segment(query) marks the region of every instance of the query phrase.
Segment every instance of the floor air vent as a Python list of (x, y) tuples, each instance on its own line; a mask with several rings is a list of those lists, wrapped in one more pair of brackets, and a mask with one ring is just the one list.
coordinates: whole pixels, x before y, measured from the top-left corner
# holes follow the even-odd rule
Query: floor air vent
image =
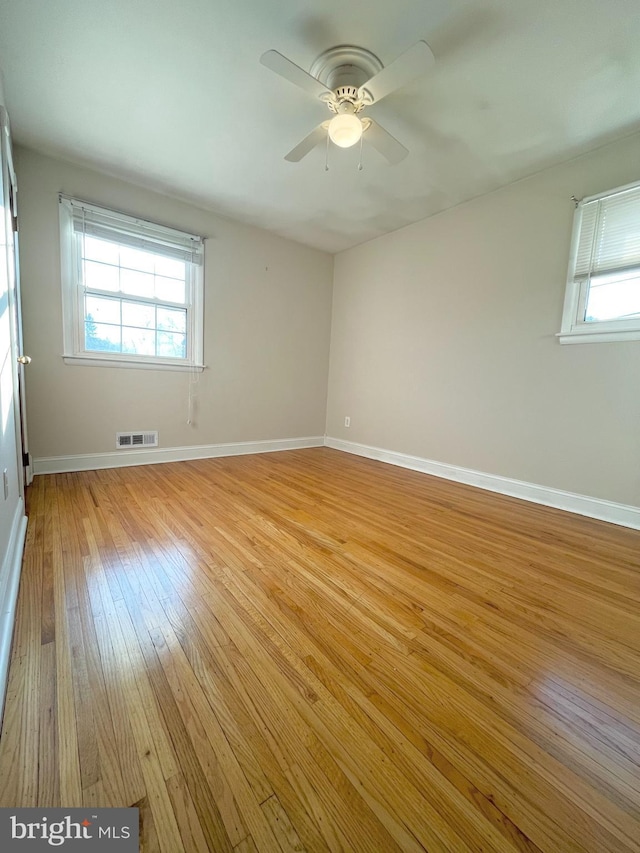
[(158, 431), (148, 431), (146, 432), (120, 432), (116, 433), (116, 446), (118, 449), (125, 448), (130, 448), (151, 447), (158, 446)]

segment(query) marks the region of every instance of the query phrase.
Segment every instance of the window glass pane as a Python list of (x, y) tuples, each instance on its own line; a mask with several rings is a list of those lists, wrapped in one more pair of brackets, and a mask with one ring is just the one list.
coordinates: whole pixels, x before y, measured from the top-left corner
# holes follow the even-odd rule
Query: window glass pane
[(118, 266), (119, 262), (119, 252), (118, 245), (108, 241), (86, 236), (83, 242), (83, 257), (89, 259)]
[(120, 312), (120, 300), (116, 299), (103, 298), (95, 296), (87, 295), (85, 298), (85, 316), (87, 320), (91, 319), (96, 322), (101, 323), (106, 323), (119, 325), (121, 321)]
[(119, 271), (117, 267), (102, 263), (90, 261), (84, 261), (84, 279), (85, 287), (92, 289), (96, 289), (117, 292), (119, 289)]
[(177, 358), (186, 358), (186, 335), (182, 334), (158, 331), (158, 356), (162, 357)]
[(146, 330), (130, 327), (123, 326), (122, 331), (122, 351), (128, 353), (144, 355), (155, 355), (155, 338), (156, 334), (154, 330)]
[(182, 309), (171, 309), (158, 307), (157, 312), (157, 328), (169, 331), (186, 332), (186, 310)]
[(185, 262), (157, 255), (155, 259), (155, 271), (157, 275), (184, 280), (185, 276)]
[(155, 314), (155, 306), (138, 303), (123, 301), (122, 308), (122, 321), (124, 325), (151, 329), (155, 328), (156, 323)]
[(155, 264), (155, 254), (124, 246), (120, 246), (120, 265), (133, 270), (149, 272), (153, 273)]
[(85, 349), (93, 351), (121, 352), (121, 331), (120, 326), (116, 326), (96, 323), (88, 317), (85, 321)]
[(125, 269), (121, 269), (120, 274), (120, 284), (122, 292), (133, 295), (153, 298), (154, 294), (154, 278), (152, 274)]
[(185, 285), (184, 280), (181, 281), (177, 279), (156, 276), (155, 281), (155, 294), (157, 298), (164, 301), (168, 301), (176, 303), (185, 303)]
[(621, 273), (595, 277), (591, 279), (585, 315), (585, 322), (593, 322), (617, 319), (628, 319), (640, 317), (640, 270), (629, 273)]

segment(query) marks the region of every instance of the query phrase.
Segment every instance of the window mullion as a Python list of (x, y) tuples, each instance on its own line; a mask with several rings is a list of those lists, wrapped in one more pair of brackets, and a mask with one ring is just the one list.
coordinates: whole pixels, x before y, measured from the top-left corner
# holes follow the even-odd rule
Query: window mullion
[(120, 291), (111, 291), (92, 288), (84, 287), (82, 292), (88, 295), (114, 299), (123, 299), (127, 301), (141, 303), (163, 307), (182, 309), (188, 308), (188, 304), (181, 302), (172, 302), (165, 300), (161, 300), (155, 297), (146, 297), (133, 295)]

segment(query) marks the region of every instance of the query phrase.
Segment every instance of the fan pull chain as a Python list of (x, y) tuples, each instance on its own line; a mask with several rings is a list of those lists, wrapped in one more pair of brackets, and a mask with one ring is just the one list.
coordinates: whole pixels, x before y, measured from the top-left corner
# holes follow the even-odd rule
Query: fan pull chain
[(330, 139), (328, 129), (327, 127), (326, 155), (325, 160), (325, 172), (330, 170), (329, 169), (328, 159), (329, 153), (329, 147)]
[(363, 143), (363, 134), (361, 134), (360, 139), (360, 147), (359, 158), (358, 171), (362, 171), (363, 169), (362, 159)]

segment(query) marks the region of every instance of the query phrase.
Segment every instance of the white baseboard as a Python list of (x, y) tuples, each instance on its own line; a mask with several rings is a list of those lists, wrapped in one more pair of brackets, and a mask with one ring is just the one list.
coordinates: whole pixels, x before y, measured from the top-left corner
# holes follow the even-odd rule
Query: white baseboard
[(164, 448), (129, 449), (94, 454), (36, 458), (33, 460), (34, 474), (39, 475), (44, 474), (72, 472), (142, 465), (259, 453), (323, 446), (324, 436), (244, 442)]
[(7, 680), (16, 607), (27, 523), (27, 519), (24, 512), (24, 500), (20, 498), (14, 516), (8, 545), (2, 565), (0, 577), (0, 720), (1, 722), (7, 685)]
[(324, 446), (380, 461), (532, 502), (552, 507), (635, 529), (640, 529), (640, 508), (582, 495), (422, 458), (330, 437), (313, 437), (166, 448), (151, 448), (136, 450), (121, 450), (105, 453), (35, 458), (33, 462), (34, 475), (82, 471), (249, 454)]
[(640, 529), (640, 507), (626, 505), (499, 476), (460, 467), (326, 436), (325, 445), (331, 448), (418, 471), (442, 478), (452, 480), (483, 489), (631, 528)]

